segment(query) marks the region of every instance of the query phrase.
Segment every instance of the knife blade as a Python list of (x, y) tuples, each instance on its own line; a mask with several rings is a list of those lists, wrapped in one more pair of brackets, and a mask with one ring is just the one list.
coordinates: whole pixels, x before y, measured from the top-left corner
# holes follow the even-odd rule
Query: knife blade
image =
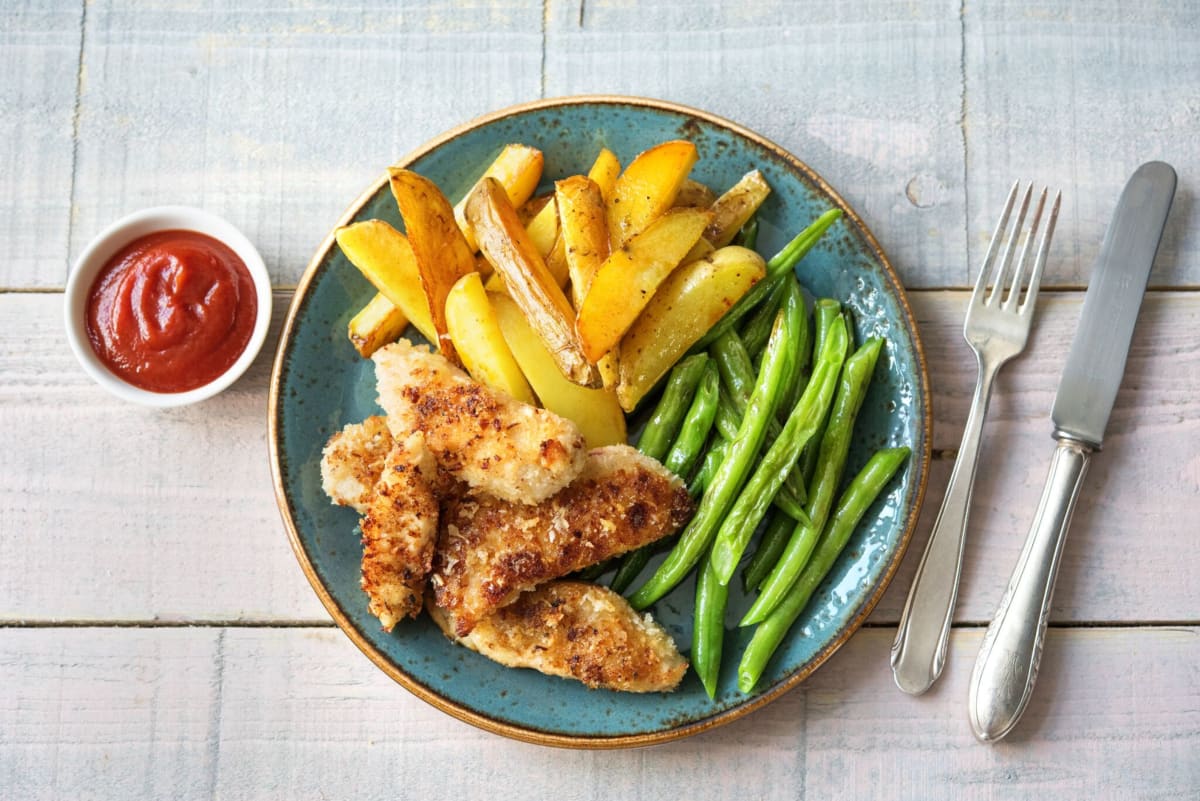
[(1174, 194), (1177, 177), (1172, 167), (1162, 162), (1151, 162), (1141, 166), (1126, 184), (1104, 239), (1087, 290), (1076, 334), (1070, 348), (1051, 416), (1057, 432), (1099, 449), (1122, 377), (1136, 319)]
[(1064, 369), (1051, 417), (1057, 443), (1044, 490), (1020, 557), (996, 613), (987, 630), (972, 675), (968, 702), (970, 723), (977, 738), (985, 742), (999, 741), (1014, 728), (1026, 708), (1036, 681), (1054, 586), (1067, 531), (1092, 453), (1100, 448), (1124, 370), (1133, 330), (1176, 187), (1176, 172), (1164, 162), (1151, 162), (1138, 167), (1125, 186), (1099, 252)]

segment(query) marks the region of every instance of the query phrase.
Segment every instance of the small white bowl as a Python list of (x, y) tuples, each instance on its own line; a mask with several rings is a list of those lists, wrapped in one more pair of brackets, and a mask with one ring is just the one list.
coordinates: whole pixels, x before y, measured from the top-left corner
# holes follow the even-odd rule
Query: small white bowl
[[(170, 407), (186, 405), (208, 399), (230, 386), (243, 374), (261, 350), (270, 322), (272, 306), (270, 279), (260, 254), (251, 242), (229, 222), (209, 212), (185, 206), (161, 206), (138, 211), (120, 219), (101, 232), (78, 257), (68, 278), (65, 294), (65, 321), (68, 341), (79, 363), (93, 380), (119, 398), (152, 407)], [(195, 389), (174, 393), (149, 391), (132, 385), (111, 372), (95, 353), (87, 333), (86, 314), (89, 294), (96, 277), (110, 259), (121, 249), (138, 238), (163, 230), (189, 230), (207, 235), (230, 247), (244, 262), (255, 284), (257, 301), (256, 319), (250, 338), (243, 352), (227, 370), (211, 382)]]

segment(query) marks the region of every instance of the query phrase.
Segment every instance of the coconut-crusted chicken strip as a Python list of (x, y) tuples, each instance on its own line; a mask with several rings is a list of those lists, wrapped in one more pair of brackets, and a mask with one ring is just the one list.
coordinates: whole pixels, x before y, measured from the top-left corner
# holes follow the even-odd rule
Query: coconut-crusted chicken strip
[(558, 492), (580, 473), (587, 454), (584, 439), (575, 423), (546, 410), (534, 407), (488, 388), (449, 363), (443, 356), (401, 340), (373, 353), (380, 404), (387, 412), (388, 425), (396, 438), (420, 431), (441, 466), (480, 492), (512, 502), (537, 503)]
[(580, 476), (563, 490), (538, 504), (527, 505), (474, 494), (444, 501), (431, 581), (438, 606), (446, 610), (459, 637), (469, 633), (476, 622), (517, 599), (522, 591), (675, 533), (692, 513), (693, 503), (682, 481), (659, 463), (624, 444), (593, 449)]
[(330, 438), (323, 451), (321, 465), (322, 487), (334, 504), (351, 507), (361, 514), (365, 513), (383, 469), (385, 460), (393, 445), (393, 438), (384, 416), (372, 416), (360, 423), (349, 424)]
[(449, 638), (507, 667), (531, 668), (550, 675), (579, 680), (589, 687), (631, 692), (671, 691), (679, 684), (688, 666), (668, 634), (650, 616), (637, 613), (623, 597), (607, 588), (578, 581), (554, 581), (521, 595), (515, 602), (480, 620), (467, 636), (457, 637), (445, 612), (430, 605), (431, 616)]
[(361, 584), (369, 599), (369, 611), (377, 617), (385, 631), (389, 631), (404, 616), (416, 617), (422, 609), (423, 597), (437, 539), (439, 506), (434, 490), (437, 474), (435, 460), (424, 446), (422, 434), (417, 433), (396, 442), (387, 457), (373, 497), (361, 522), (363, 551)]

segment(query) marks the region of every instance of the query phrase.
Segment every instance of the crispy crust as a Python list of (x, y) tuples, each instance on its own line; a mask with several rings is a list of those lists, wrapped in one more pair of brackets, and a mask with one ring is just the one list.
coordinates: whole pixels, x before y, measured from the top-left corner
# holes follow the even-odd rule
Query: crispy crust
[(425, 435), (426, 444), (443, 468), (479, 491), (512, 502), (537, 503), (559, 491), (580, 473), (586, 456), (584, 438), (572, 421), (490, 390), (450, 364), (444, 357), (401, 340), (374, 353), (380, 405), (387, 411), (388, 424), (397, 438), (419, 431)]
[(372, 416), (360, 423), (348, 424), (330, 438), (323, 451), (321, 465), (322, 487), (333, 503), (354, 508), (359, 514), (364, 514), (374, 494), (374, 489), (383, 470), (385, 460), (393, 445), (393, 439), (384, 416)]
[(670, 637), (649, 615), (641, 616), (621, 596), (604, 587), (576, 581), (556, 581), (520, 596), (518, 600), (479, 622), (468, 636), (457, 638), (445, 612), (429, 607), (434, 620), (451, 639), (508, 667), (531, 668), (550, 675), (579, 680), (589, 687), (631, 692), (673, 691), (688, 669)]
[(536, 505), (515, 504), (482, 494), (450, 499), (444, 503), (432, 582), (438, 605), (447, 610), (460, 637), (469, 633), (477, 621), (515, 600), (519, 594), (542, 583), (670, 535), (686, 522), (694, 504), (681, 481), (658, 463), (624, 444), (592, 450), (581, 477), (552, 497)]
[(432, 485), (436, 478), (436, 467), (419, 434), (415, 434), (392, 447), (361, 524), (363, 551), (361, 584), (369, 599), (369, 611), (378, 617), (384, 630), (390, 631), (403, 616), (416, 617), (422, 609), (423, 597), (437, 539), (438, 503)]

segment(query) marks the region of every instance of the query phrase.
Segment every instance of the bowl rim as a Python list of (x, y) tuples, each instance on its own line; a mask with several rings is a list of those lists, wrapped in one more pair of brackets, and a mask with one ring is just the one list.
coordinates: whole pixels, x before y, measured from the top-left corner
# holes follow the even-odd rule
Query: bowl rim
[(917, 473), (914, 498), (896, 549), (862, 607), (835, 640), (816, 654), (806, 665), (771, 688), (731, 708), (687, 724), (653, 732), (601, 736), (552, 733), (499, 720), (450, 699), (419, 682), (390, 661), (356, 627), (322, 583), (310, 559), (293, 519), (280, 468), (279, 417), (282, 411), (280, 386), (293, 328), (313, 281), (335, 242), (336, 229), (348, 224), (389, 181), (386, 171), (349, 205), (318, 247), (297, 284), (280, 335), (271, 373), (268, 400), (268, 451), (276, 500), (293, 552), (316, 595), (345, 635), (384, 673), (420, 699), (455, 718), (489, 732), (533, 744), (576, 749), (610, 749), (647, 746), (680, 739), (717, 728), (757, 711), (799, 685), (837, 651), (861, 626), (883, 596), (905, 554), (920, 515), (927, 484), (932, 450), (932, 410), (927, 363), (918, 327), (902, 283), (874, 235), (847, 202), (812, 168), (781, 146), (742, 125), (715, 114), (678, 103), (646, 97), (602, 94), (585, 94), (547, 98), (511, 105), (472, 119), (429, 140), (393, 163), (402, 168), (461, 136), (483, 126), (514, 116), (548, 108), (581, 105), (632, 106), (694, 117), (743, 138), (771, 152), (820, 189), (859, 230), (890, 283), (903, 312), (917, 358), (922, 420), (911, 458)]
[[(162, 205), (134, 211), (109, 224), (92, 239), (72, 265), (64, 292), (64, 322), (70, 347), (83, 370), (98, 384), (116, 397), (144, 406), (162, 408), (184, 406), (211, 398), (230, 386), (246, 371), (262, 349), (270, 326), (273, 299), (270, 275), (259, 252), (250, 240), (228, 220), (201, 208), (179, 205)], [(243, 351), (225, 371), (208, 383), (187, 391), (172, 393), (142, 389), (117, 376), (98, 358), (86, 333), (85, 312), (89, 294), (100, 271), (119, 250), (139, 238), (156, 232), (169, 230), (184, 230), (204, 234), (221, 242), (234, 251), (245, 264), (254, 283), (257, 306), (254, 327)]]

